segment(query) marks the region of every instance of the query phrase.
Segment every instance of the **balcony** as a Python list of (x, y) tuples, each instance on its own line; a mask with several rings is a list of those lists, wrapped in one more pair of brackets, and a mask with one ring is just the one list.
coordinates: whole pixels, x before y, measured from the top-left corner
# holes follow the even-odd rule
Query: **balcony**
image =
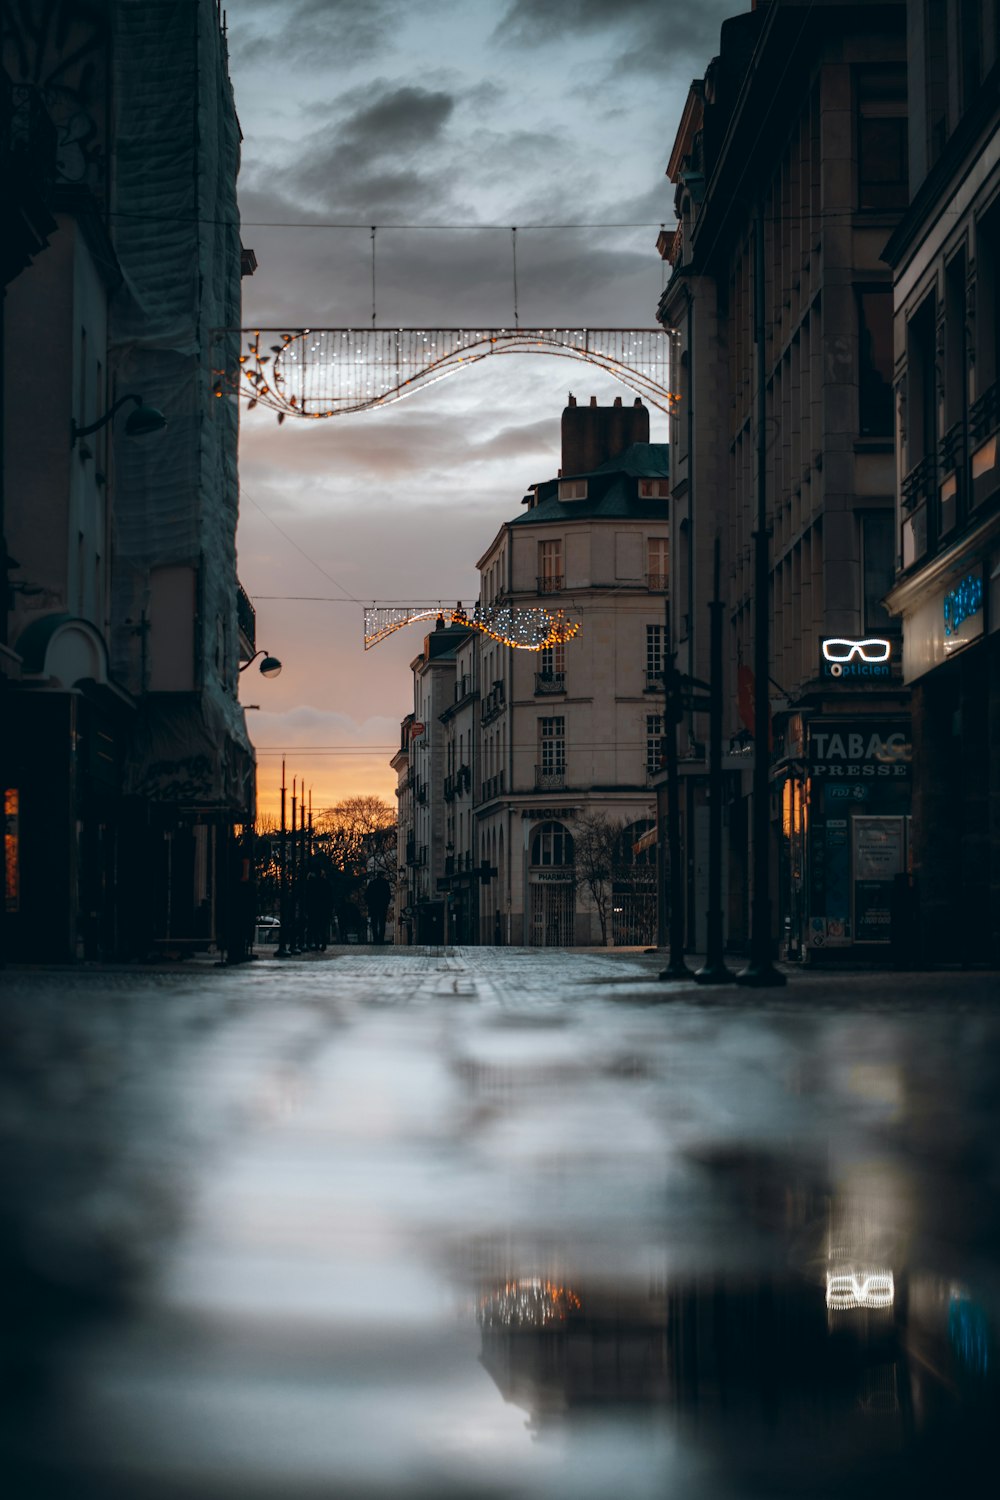
[(537, 594), (550, 594), (563, 592), (565, 584), (564, 575), (552, 573), (536, 577)]
[(564, 790), (566, 785), (565, 765), (554, 767), (547, 767), (535, 766), (534, 790), (547, 792)]
[(483, 802), (490, 801), (504, 793), (504, 772), (500, 773), (483, 781), (481, 789)]
[(443, 797), (446, 802), (452, 802), (456, 794), (456, 783), (454, 775), (449, 775), (444, 778), (443, 787)]
[(482, 700), (481, 713), (481, 723), (487, 724), (497, 717), (505, 707), (505, 686), (503, 680), (497, 680)]
[(662, 669), (657, 671), (646, 671), (644, 692), (649, 693), (653, 692), (662, 694), (664, 691), (664, 677)]
[(255, 621), (255, 610), (248, 594), (241, 584), (237, 580), (237, 623), (240, 637), (241, 657), (244, 651), (247, 659), (253, 656), (256, 650)]
[(534, 690), (536, 695), (559, 693), (565, 693), (565, 672), (536, 672), (535, 677)]
[(648, 572), (646, 575), (646, 587), (651, 592), (667, 593), (669, 584), (668, 574), (656, 572)]

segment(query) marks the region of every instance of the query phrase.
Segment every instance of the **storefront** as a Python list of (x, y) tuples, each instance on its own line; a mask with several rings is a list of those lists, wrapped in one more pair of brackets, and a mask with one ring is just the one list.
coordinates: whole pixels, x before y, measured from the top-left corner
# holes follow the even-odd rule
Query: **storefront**
[(910, 828), (912, 749), (908, 717), (813, 718), (796, 725), (798, 754), (789, 761), (782, 787), (782, 897), (788, 954), (814, 963), (847, 955), (886, 960), (903, 939), (909, 916)]

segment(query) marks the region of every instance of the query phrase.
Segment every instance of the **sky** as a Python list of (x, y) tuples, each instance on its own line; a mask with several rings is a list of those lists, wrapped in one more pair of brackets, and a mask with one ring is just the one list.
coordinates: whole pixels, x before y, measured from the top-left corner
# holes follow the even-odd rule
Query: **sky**
[[(666, 270), (654, 248), (660, 224), (673, 225), (673, 190), (664, 173), (691, 80), (704, 75), (725, 17), (749, 8), (748, 0), (318, 0), (227, 0), (230, 71), (243, 138), (239, 190), (243, 244), (254, 249), (259, 269), (243, 282), (243, 325), (249, 328), (370, 327), (373, 311), (371, 226), (376, 226), (374, 311), (378, 327), (510, 327), (515, 304), (511, 226), (517, 226), (517, 312), (521, 326), (653, 327)], [(281, 676), (264, 680), (253, 666), (241, 677), (241, 694), (258, 757), (258, 805), (263, 816), (275, 814), (282, 762), (310, 790), (314, 812), (351, 795), (373, 793), (394, 804), (393, 756), (402, 717), (412, 709), (412, 662), (427, 628), (417, 624), (364, 651), (362, 606), (375, 602), (476, 600), (477, 562), (531, 484), (558, 473), (560, 417), (568, 398), (633, 401), (634, 393), (590, 365), (553, 356), (518, 355), (487, 361), (379, 410), (314, 422), (284, 421), (262, 407), (241, 415), (239, 573), (257, 612), (257, 645), (283, 661)], [(666, 419), (653, 410), (651, 440), (666, 441)]]

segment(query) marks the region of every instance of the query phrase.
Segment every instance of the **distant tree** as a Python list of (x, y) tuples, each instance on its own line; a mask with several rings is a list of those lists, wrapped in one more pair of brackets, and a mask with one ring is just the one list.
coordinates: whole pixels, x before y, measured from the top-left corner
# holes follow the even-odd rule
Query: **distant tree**
[(395, 889), (397, 868), (396, 833), (396, 809), (375, 795), (359, 795), (344, 800), (332, 807), (320, 810), (313, 818), (315, 844), (329, 857), (333, 867), (356, 889), (377, 873), (382, 874)]
[(574, 827), (575, 873), (577, 888), (587, 892), (597, 912), (600, 925), (602, 946), (608, 943), (608, 922), (613, 900), (613, 886), (622, 835), (627, 825), (624, 820), (611, 818), (601, 812), (584, 813), (576, 819)]

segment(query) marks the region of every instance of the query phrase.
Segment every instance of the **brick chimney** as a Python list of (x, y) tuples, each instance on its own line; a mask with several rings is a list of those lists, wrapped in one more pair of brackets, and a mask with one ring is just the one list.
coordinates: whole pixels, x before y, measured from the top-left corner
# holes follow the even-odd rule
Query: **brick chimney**
[(612, 406), (598, 406), (596, 397), (591, 397), (589, 406), (579, 406), (571, 392), (562, 414), (561, 429), (562, 454), (561, 473), (569, 476), (593, 471), (635, 443), (649, 443), (649, 413), (638, 397), (631, 406), (625, 407), (618, 396)]

